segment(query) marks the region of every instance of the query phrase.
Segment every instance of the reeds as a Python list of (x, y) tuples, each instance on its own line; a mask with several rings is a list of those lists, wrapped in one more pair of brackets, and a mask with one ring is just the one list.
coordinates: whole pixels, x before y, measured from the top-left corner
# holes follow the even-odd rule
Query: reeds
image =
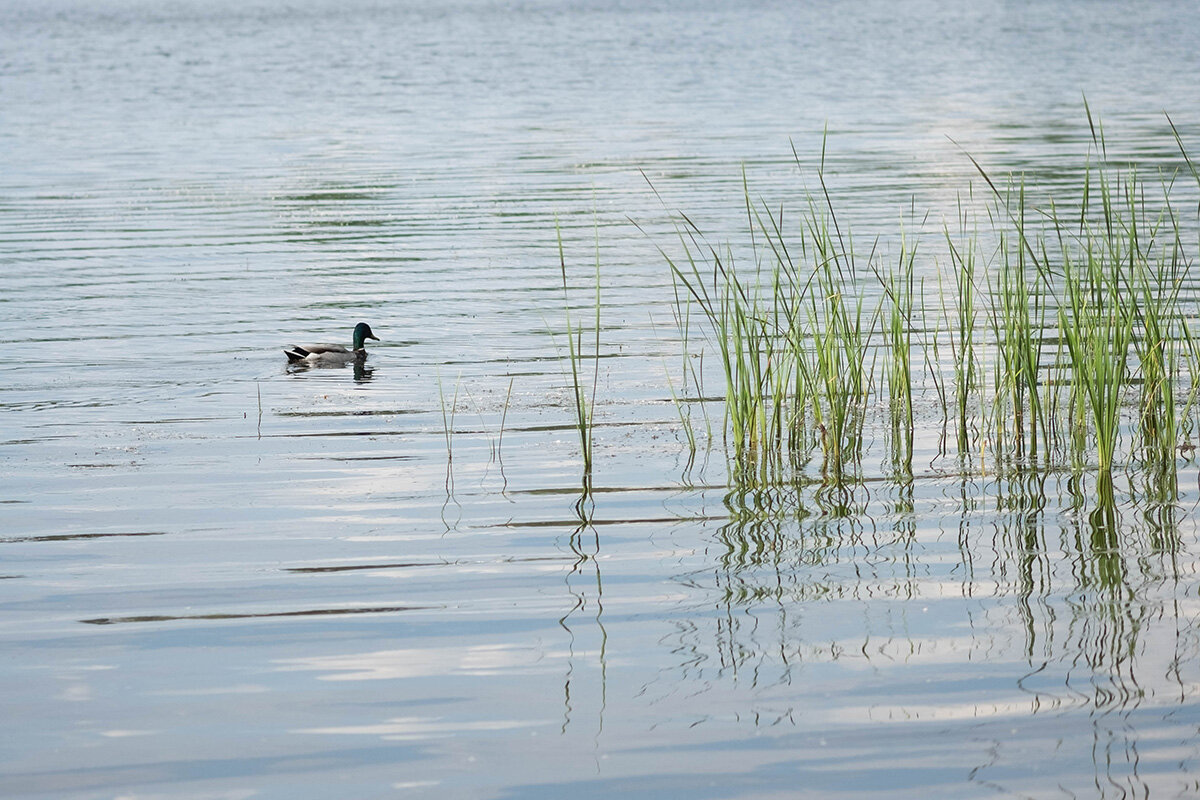
[(1101, 474), (1110, 475), (1117, 443), (1124, 392), (1128, 386), (1129, 350), (1133, 340), (1133, 321), (1127, 304), (1122, 302), (1117, 274), (1113, 272), (1103, 254), (1088, 246), (1078, 264), (1067, 251), (1062, 254), (1062, 279), (1066, 292), (1066, 304), (1060, 311), (1060, 326), (1070, 357), (1071, 385), (1075, 398), (1071, 408), (1087, 407), (1096, 442), (1097, 465)]
[[(1104, 139), (1088, 113), (1094, 144), (1074, 193), (1051, 199), (1025, 175), (998, 182), (972, 158), (993, 199), (983, 227), (960, 203), (956, 235), (944, 228), (943, 262), (917, 258), (917, 242), (900, 231), (898, 256), (887, 263), (876, 245), (861, 255), (838, 219), (822, 166), (818, 168), (819, 196), (805, 195), (798, 215), (753, 196), (742, 174), (749, 247), (712, 244), (685, 214), (677, 216), (677, 252), (661, 248), (675, 281), (676, 318), (686, 349), (692, 311), (699, 308), (725, 385), (725, 436), (735, 483), (760, 484), (803, 479), (811, 454), (820, 453), (819, 481), (839, 486), (859, 476), (865, 423), (874, 416), (887, 421), (897, 473), (911, 475), (915, 434), (926, 421), (916, 411), (915, 394), (932, 385), (960, 455), (987, 453), (1001, 470), (1094, 469), (1102, 497), (1111, 492), (1113, 471), (1123, 464), (1174, 474), (1181, 430), (1190, 430), (1199, 390), (1200, 343), (1190, 330), (1198, 309), (1186, 307), (1192, 260), (1172, 201), (1169, 177), (1151, 189), (1134, 169), (1109, 164)], [(921, 270), (938, 270), (942, 316), (933, 332), (923, 321), (926, 307)], [(872, 387), (879, 387), (880, 406), (871, 404)], [(695, 448), (695, 431), (687, 425), (689, 445)], [(876, 293), (864, 272), (874, 273)]]
[(999, 446), (1009, 444), (1017, 456), (1037, 460), (1039, 442), (1048, 447), (1049, 429), (1041, 388), (1042, 345), (1047, 331), (1046, 305), (1037, 276), (1037, 262), (1031, 264), (1028, 257), (1025, 195), (1023, 186), (1017, 190), (1017, 208), (1015, 242), (1009, 234), (1001, 233), (1001, 260), (996, 274), (989, 277), (990, 315), (996, 348), (1000, 358), (999, 368), (995, 371), (993, 437)]
[(581, 502), (587, 500), (590, 494), (593, 465), (593, 434), (596, 388), (598, 383), (600, 334), (601, 293), (599, 244), (597, 232), (595, 268), (595, 281), (592, 362), (592, 373), (589, 388), (585, 376), (584, 325), (573, 323), (571, 316), (571, 303), (561, 228), (557, 228), (557, 239), (564, 301), (566, 333), (574, 415), (574, 426), (579, 438), (583, 467), (583, 495)]
[(887, 276), (878, 276), (886, 295), (886, 312), (880, 315), (887, 356), (885, 361), (888, 390), (890, 431), (893, 444), (893, 463), (902, 473), (911, 475), (914, 431), (912, 356), (912, 339), (915, 325), (914, 312), (914, 283), (916, 247), (909, 247), (902, 233), (899, 258)]
[(959, 215), (961, 240), (956, 241), (947, 230), (945, 235), (953, 280), (953, 312), (947, 311), (945, 294), (942, 295), (942, 309), (948, 319), (947, 331), (953, 376), (955, 433), (958, 450), (964, 454), (970, 447), (970, 414), (972, 393), (978, 388), (979, 368), (977, 359), (976, 334), (978, 315), (976, 304), (976, 272), (978, 253), (978, 231), (967, 232), (968, 221), (960, 205)]
[[(708, 335), (719, 356), (725, 388), (725, 435), (730, 445), (734, 474), (750, 482), (780, 481), (816, 445), (823, 451), (823, 479), (839, 484), (860, 452), (864, 407), (871, 379), (867, 360), (875, 330), (875, 314), (855, 292), (857, 275), (853, 250), (844, 245), (832, 211), (811, 203), (803, 220), (798, 258), (784, 234), (783, 212), (753, 200), (744, 181), (744, 203), (752, 241), (751, 258), (754, 267), (744, 275), (735, 265), (732, 248), (712, 246), (686, 216), (681, 216), (677, 230), (682, 256), (674, 257), (662, 250), (675, 278), (677, 305), (684, 301), (689, 309), (676, 311), (680, 320), (694, 303), (708, 323)], [(906, 295), (911, 306), (911, 282)]]
[[(820, 218), (814, 217), (808, 233), (817, 264), (813, 274), (815, 290), (809, 297), (810, 311), (806, 326), (795, 340), (800, 345), (798, 358), (808, 357), (807, 377), (813, 400), (812, 407), (824, 461), (823, 478), (835, 484), (841, 484), (847, 476), (847, 468), (855, 465), (861, 455), (862, 433), (872, 368), (868, 362), (878, 314), (876, 309), (869, 309), (864, 297), (856, 291), (857, 272), (853, 253), (839, 248)], [(811, 347), (802, 347), (806, 339), (811, 341)]]

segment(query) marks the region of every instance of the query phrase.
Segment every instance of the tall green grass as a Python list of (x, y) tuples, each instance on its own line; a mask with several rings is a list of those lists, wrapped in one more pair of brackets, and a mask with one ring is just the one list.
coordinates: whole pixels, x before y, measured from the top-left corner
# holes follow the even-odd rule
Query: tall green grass
[(592, 370), (589, 386), (586, 374), (586, 355), (584, 345), (585, 326), (572, 322), (568, 277), (561, 228), (557, 228), (557, 240), (563, 292), (566, 334), (574, 416), (574, 425), (579, 439), (583, 468), (583, 495), (581, 502), (586, 501), (591, 492), (593, 465), (593, 436), (596, 389), (599, 375), (601, 295), (599, 244), (597, 235), (595, 266), (595, 280), (593, 333), (594, 337), (591, 354)]
[(909, 246), (902, 232), (899, 258), (886, 276), (877, 275), (884, 288), (886, 309), (880, 316), (886, 352), (885, 365), (888, 391), (890, 431), (893, 444), (892, 455), (894, 466), (904, 474), (912, 474), (914, 423), (912, 357), (913, 337), (916, 321), (914, 317), (914, 291), (916, 248)]
[[(868, 359), (876, 332), (876, 313), (855, 290), (859, 282), (856, 258), (843, 239), (832, 207), (810, 203), (801, 223), (801, 240), (794, 246), (785, 235), (783, 213), (753, 199), (743, 181), (745, 210), (751, 237), (751, 267), (743, 271), (735, 263), (732, 248), (713, 246), (685, 215), (677, 226), (680, 256), (662, 250), (675, 280), (676, 296), (699, 309), (708, 324), (709, 339), (719, 357), (725, 388), (725, 435), (733, 457), (734, 473), (747, 481), (779, 481), (815, 445), (823, 452), (823, 478), (841, 483), (860, 455), (862, 426), (872, 374)], [(896, 285), (911, 306), (911, 281), (906, 290), (898, 277)]]
[[(852, 232), (840, 223), (825, 177), (823, 150), (817, 175), (820, 192), (802, 196), (797, 213), (753, 195), (743, 172), (746, 244), (713, 244), (685, 214), (676, 215), (676, 247), (659, 246), (674, 279), (677, 324), (687, 349), (695, 309), (724, 381), (725, 417), (723, 431), (735, 482), (752, 486), (806, 478), (812, 455), (819, 455), (818, 481), (840, 487), (862, 475), (864, 427), (872, 418), (886, 421), (894, 466), (911, 476), (916, 436), (939, 423), (918, 412), (919, 399), (932, 388), (944, 432), (951, 427), (962, 465), (977, 453), (981, 469), (1094, 471), (1101, 500), (1111, 496), (1115, 469), (1143, 468), (1174, 476), (1182, 436), (1193, 429), (1200, 388), (1200, 342), (1192, 332), (1197, 313), (1185, 227), (1173, 204), (1171, 175), (1149, 184), (1135, 168), (1108, 160), (1104, 135), (1088, 111), (1092, 142), (1074, 188), (1055, 185), (1055, 195), (1027, 175), (997, 179), (968, 154), (992, 200), (983, 218), (960, 202), (954, 226), (943, 226), (941, 255), (917, 256), (920, 240), (898, 234), (898, 255), (856, 250)], [(936, 275), (940, 297), (928, 302), (923, 276)], [(1200, 188), (1200, 177), (1175, 132), (1182, 156)], [(933, 327), (925, 319), (929, 306), (942, 311)]]
[(972, 397), (978, 386), (980, 368), (977, 357), (976, 332), (978, 321), (976, 278), (979, 243), (977, 229), (968, 228), (969, 221), (960, 204), (958, 214), (960, 237), (957, 241), (947, 230), (945, 236), (953, 281), (952, 310), (948, 310), (946, 292), (941, 293), (941, 306), (947, 321), (947, 334), (953, 375), (954, 401), (953, 407), (957, 448), (964, 454), (971, 446), (970, 428)]

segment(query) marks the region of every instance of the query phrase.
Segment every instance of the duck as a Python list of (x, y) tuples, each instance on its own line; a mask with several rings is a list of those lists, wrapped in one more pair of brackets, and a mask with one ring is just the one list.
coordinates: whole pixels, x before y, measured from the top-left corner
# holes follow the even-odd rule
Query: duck
[(322, 343), (299, 346), (292, 345), (284, 350), (290, 364), (337, 365), (353, 362), (361, 362), (366, 359), (365, 339), (381, 340), (373, 332), (367, 323), (360, 321), (353, 330), (353, 348), (349, 349), (337, 344)]

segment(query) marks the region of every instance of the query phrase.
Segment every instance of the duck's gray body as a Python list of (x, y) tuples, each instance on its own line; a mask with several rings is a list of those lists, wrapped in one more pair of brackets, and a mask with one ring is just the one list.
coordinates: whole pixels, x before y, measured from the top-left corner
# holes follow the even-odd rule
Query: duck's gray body
[(284, 351), (290, 363), (325, 364), (343, 364), (366, 359), (365, 341), (367, 338), (379, 341), (367, 323), (360, 323), (354, 329), (352, 350), (338, 344), (321, 343), (287, 347)]

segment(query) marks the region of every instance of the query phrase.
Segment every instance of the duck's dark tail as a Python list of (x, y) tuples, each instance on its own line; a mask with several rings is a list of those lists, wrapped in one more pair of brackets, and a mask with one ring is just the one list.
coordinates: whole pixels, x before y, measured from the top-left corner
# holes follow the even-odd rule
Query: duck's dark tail
[(283, 351), (291, 364), (305, 360), (309, 353), (310, 352), (301, 347), (297, 346), (293, 346)]

